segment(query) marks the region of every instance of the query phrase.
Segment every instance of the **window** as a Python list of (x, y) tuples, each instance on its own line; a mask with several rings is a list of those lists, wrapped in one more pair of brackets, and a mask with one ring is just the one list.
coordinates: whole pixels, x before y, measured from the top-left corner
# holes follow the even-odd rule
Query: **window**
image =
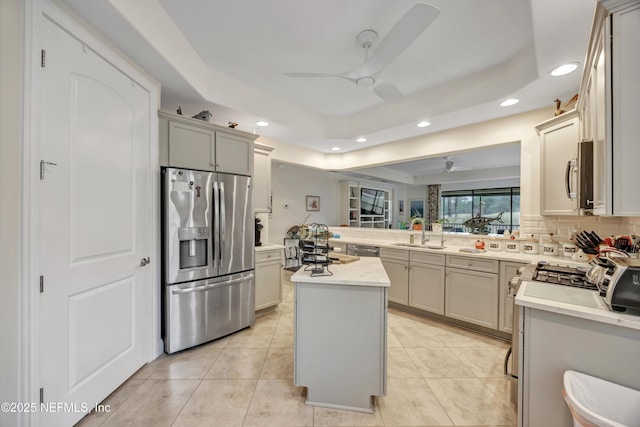
[(507, 230), (518, 230), (520, 225), (520, 187), (515, 187), (507, 188), (487, 189), (443, 192), (441, 202), (440, 217), (445, 219), (445, 228), (450, 231), (472, 231), (467, 227), (463, 226), (464, 222), (477, 215), (485, 217), (496, 217), (503, 211), (502, 223), (497, 221), (489, 226), (491, 233), (500, 234)]
[(384, 191), (365, 188), (361, 188), (361, 215), (381, 215), (383, 214), (385, 198), (385, 193)]

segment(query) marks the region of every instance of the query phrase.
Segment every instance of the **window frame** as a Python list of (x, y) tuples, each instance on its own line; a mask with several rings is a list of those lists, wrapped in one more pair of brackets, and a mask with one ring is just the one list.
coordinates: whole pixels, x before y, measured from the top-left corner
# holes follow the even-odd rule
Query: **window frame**
[(471, 197), (471, 218), (479, 213), (483, 217), (482, 208), (482, 197), (495, 196), (509, 196), (509, 223), (497, 224), (493, 226), (504, 226), (511, 231), (520, 229), (521, 224), (514, 224), (514, 214), (513, 210), (514, 206), (514, 196), (520, 197), (521, 194), (520, 187), (502, 187), (498, 188), (479, 189), (467, 190), (442, 191), (440, 199), (440, 205), (439, 214), (440, 218), (444, 218), (445, 210), (446, 198), (459, 197)]

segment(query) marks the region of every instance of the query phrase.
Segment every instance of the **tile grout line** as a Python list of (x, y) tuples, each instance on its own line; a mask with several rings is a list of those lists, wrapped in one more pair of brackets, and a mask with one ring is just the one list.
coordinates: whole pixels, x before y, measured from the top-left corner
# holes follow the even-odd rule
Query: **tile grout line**
[(280, 312), (278, 316), (278, 320), (276, 323), (273, 334), (271, 336), (269, 347), (267, 347), (266, 352), (256, 379), (255, 380), (255, 385), (251, 394), (251, 397), (248, 402), (244, 415), (242, 422), (242, 426), (245, 425), (249, 410), (254, 399), (257, 388), (262, 376), (262, 372), (266, 363), (267, 358), (271, 349), (271, 346), (275, 332), (282, 316), (282, 312)]
[[(172, 427), (184, 411), (185, 408), (193, 397), (193, 396), (198, 389), (201, 385), (203, 380), (203, 378), (201, 378), (198, 384), (194, 389), (189, 397), (185, 402), (180, 410), (174, 418), (171, 424)], [(166, 380), (169, 381), (173, 381), (171, 380)], [(187, 381), (191, 381), (193, 380), (189, 380)]]

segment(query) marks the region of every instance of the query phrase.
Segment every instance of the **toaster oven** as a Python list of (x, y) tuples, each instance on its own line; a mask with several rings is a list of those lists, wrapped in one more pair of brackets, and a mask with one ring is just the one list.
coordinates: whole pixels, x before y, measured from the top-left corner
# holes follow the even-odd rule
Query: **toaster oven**
[(636, 311), (638, 312), (628, 314), (640, 314), (640, 260), (636, 258), (610, 258), (605, 261), (601, 258), (599, 260), (604, 270), (602, 277), (597, 284), (600, 291), (600, 295), (604, 298), (605, 303), (611, 310), (619, 312)]

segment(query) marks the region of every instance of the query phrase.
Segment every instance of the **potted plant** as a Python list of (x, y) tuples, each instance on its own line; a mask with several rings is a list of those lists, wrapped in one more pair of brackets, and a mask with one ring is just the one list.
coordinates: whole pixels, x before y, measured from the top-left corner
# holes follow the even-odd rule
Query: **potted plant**
[(422, 219), (417, 217), (412, 217), (412, 221), (411, 222), (413, 225), (413, 230), (421, 230), (423, 229), (423, 225), (424, 223)]
[(443, 228), (443, 223), (446, 222), (447, 222), (447, 220), (443, 218), (444, 219), (439, 219), (435, 222), (431, 224), (432, 230), (434, 232), (442, 232)]

